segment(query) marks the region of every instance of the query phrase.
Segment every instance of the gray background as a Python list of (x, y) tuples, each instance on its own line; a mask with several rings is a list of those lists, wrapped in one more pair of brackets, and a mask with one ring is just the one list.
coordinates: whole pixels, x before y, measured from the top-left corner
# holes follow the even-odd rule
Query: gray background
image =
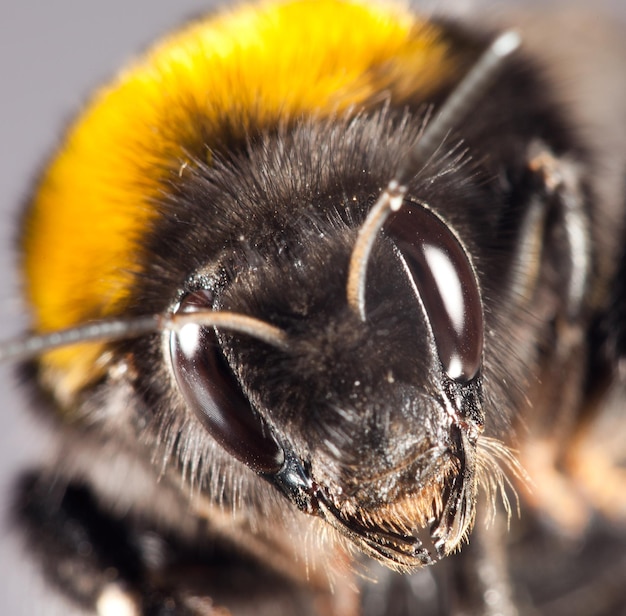
[[(20, 301), (13, 248), (16, 215), (33, 175), (53, 147), (63, 125), (67, 122), (91, 88), (113, 73), (127, 58), (174, 25), (212, 6), (215, 2), (195, 0), (105, 0), (100, 2), (63, 0), (1, 0), (0, 23), (0, 341), (17, 334), (26, 321), (25, 310)], [(64, 608), (42, 601), (43, 591), (37, 574), (20, 555), (17, 539), (4, 522), (10, 502), (9, 489), (17, 469), (42, 456), (46, 446), (44, 431), (26, 411), (26, 406), (20, 395), (10, 366), (0, 366), (0, 539), (0, 615), (70, 614)], [(602, 0), (594, 3), (626, 18), (626, 0)], [(446, 1), (458, 10), (469, 11), (478, 3), (471, 0)], [(427, 0), (421, 4), (429, 8), (441, 9), (443, 1)]]

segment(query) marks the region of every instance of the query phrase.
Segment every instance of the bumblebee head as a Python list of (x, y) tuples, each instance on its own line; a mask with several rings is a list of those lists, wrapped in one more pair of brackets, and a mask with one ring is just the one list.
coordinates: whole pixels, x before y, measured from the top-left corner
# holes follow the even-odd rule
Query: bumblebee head
[[(467, 254), (448, 226), (423, 204), (407, 203), (382, 227), (381, 211), (388, 212), (388, 198), (385, 192), (357, 233), (337, 220), (316, 224), (317, 241), (305, 240), (311, 232), (310, 220), (289, 230), (279, 250), (257, 248), (246, 264), (239, 253), (227, 253), (212, 278), (203, 275), (200, 287), (183, 295), (170, 317), (177, 325), (168, 333), (171, 367), (179, 392), (207, 430), (232, 455), (270, 481), (302, 510), (318, 515), (370, 552), (402, 569), (433, 561), (457, 546), (472, 522), (476, 485), (476, 446), (483, 427), (481, 380), (483, 325), (478, 282)], [(423, 546), (423, 528), (432, 539)], [(374, 250), (362, 250), (375, 237)], [(353, 295), (363, 297), (363, 304), (353, 302)]]

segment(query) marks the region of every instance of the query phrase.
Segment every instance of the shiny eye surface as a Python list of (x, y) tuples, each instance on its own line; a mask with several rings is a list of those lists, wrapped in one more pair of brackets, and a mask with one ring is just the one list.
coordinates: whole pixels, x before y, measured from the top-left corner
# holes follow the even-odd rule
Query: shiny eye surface
[(440, 360), (449, 377), (460, 382), (467, 382), (477, 375), (481, 367), (484, 331), (482, 304), (476, 277), (465, 251), (456, 237), (444, 222), (427, 209), (417, 204), (405, 204), (400, 211), (391, 215), (385, 225), (385, 230), (394, 242), (405, 260), (424, 306), (431, 325)]
[[(189, 408), (193, 410), (211, 436), (228, 452), (256, 472), (262, 474), (276, 473), (283, 465), (284, 453), (261, 418), (254, 411), (222, 354), (214, 329), (193, 324), (186, 324), (178, 330), (173, 330), (170, 335), (170, 354), (175, 378)], [(201, 290), (189, 294), (183, 299), (177, 311), (186, 313), (213, 308), (212, 294), (208, 291)]]

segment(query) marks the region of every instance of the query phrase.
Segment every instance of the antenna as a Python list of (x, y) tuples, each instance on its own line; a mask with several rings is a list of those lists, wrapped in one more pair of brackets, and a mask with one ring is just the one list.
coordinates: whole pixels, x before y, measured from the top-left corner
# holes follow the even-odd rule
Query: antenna
[(208, 310), (189, 313), (144, 316), (128, 319), (114, 319), (98, 321), (46, 334), (32, 335), (20, 340), (9, 341), (0, 345), (0, 362), (11, 360), (22, 360), (31, 358), (52, 350), (77, 344), (88, 342), (121, 340), (167, 330), (178, 330), (190, 323), (210, 327), (216, 327), (251, 336), (273, 346), (284, 350), (288, 348), (287, 336), (284, 331), (264, 321), (246, 315), (222, 311), (212, 311)]
[(519, 46), (522, 40), (516, 31), (509, 30), (497, 37), (450, 95), (433, 121), (428, 125), (417, 143), (373, 206), (360, 230), (350, 259), (347, 286), (347, 300), (349, 305), (362, 321), (366, 321), (365, 308), (365, 292), (367, 269), (371, 252), (379, 232), (391, 213), (400, 209), (408, 189), (407, 183), (432, 156), (441, 145), (447, 136), (475, 106), (479, 99), (490, 87), (507, 59)]

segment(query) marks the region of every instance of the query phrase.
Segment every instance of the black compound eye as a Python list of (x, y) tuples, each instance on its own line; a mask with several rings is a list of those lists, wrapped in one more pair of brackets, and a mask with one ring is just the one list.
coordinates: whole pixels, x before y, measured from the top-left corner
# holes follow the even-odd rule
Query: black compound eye
[(465, 250), (446, 224), (426, 208), (415, 204), (405, 204), (401, 210), (391, 215), (385, 226), (386, 232), (394, 242), (405, 260), (424, 306), (431, 325), (440, 360), (449, 377), (460, 382), (466, 382), (474, 378), (481, 369), (484, 332), (482, 304), (476, 277)]
[[(195, 413), (212, 437), (228, 452), (256, 472), (262, 474), (275, 474), (283, 467), (284, 453), (261, 418), (253, 410), (221, 352), (214, 329), (193, 324), (186, 324), (178, 330), (172, 330), (170, 337), (170, 352), (173, 369), (178, 386), (188, 405)], [(212, 310), (213, 298), (211, 292), (202, 290), (188, 294), (182, 301), (177, 311), (187, 313), (199, 310)]]

